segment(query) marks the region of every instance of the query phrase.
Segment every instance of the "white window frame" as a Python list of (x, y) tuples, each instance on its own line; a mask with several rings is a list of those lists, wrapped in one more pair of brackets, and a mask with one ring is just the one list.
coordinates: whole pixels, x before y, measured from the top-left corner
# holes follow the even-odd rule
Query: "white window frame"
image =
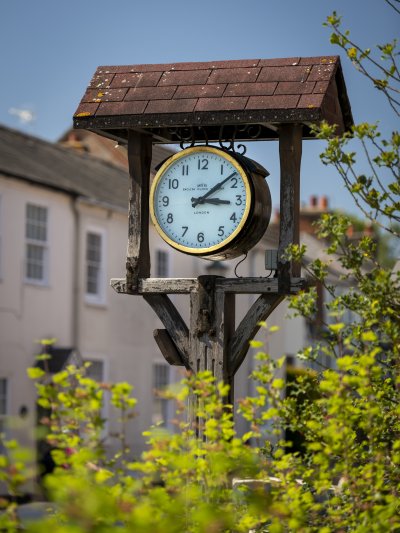
[[(170, 277), (171, 264), (171, 257), (169, 251), (161, 248), (160, 248), (156, 250), (156, 277), (159, 278), (165, 278)], [(161, 272), (160, 273), (161, 269), (160, 266), (161, 262), (159, 258), (164, 257), (166, 267), (165, 269), (165, 273)]]
[[(106, 274), (107, 270), (106, 261), (106, 234), (105, 229), (93, 227), (87, 227), (84, 236), (84, 275), (85, 299), (86, 303), (94, 305), (106, 305), (106, 289), (107, 285), (106, 280)], [(87, 256), (88, 242), (88, 235), (90, 234), (96, 235), (100, 237), (101, 248), (100, 253), (100, 265), (98, 275), (98, 293), (88, 293), (88, 260)]]
[[(25, 203), (25, 221), (24, 225), (25, 239), (25, 246), (24, 279), (25, 283), (42, 286), (49, 286), (49, 233), (50, 227), (49, 223), (50, 217), (50, 211), (49, 206), (33, 201)], [(46, 210), (46, 240), (40, 240), (27, 237), (27, 228), (28, 220), (27, 216), (28, 206), (38, 207)], [(43, 250), (43, 277), (40, 279), (28, 277), (28, 245), (40, 246)]]

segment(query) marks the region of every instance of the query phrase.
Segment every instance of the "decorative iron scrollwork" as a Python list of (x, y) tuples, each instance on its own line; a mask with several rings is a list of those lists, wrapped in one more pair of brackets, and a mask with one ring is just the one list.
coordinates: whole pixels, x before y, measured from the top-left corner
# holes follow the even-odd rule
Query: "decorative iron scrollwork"
[[(231, 138), (227, 139), (223, 137), (224, 125), (220, 125), (219, 138), (218, 140), (220, 147), (226, 150), (231, 151), (240, 155), (244, 155), (247, 150), (246, 146), (242, 144), (238, 144), (236, 149), (234, 145), (237, 132), (240, 131), (235, 124)], [(229, 142), (228, 146), (224, 145), (224, 142)], [(243, 151), (237, 151), (241, 149)]]
[[(218, 140), (217, 142), (222, 149), (241, 155), (245, 155), (247, 149), (244, 144), (237, 144), (236, 137), (254, 140), (258, 139), (262, 132), (262, 127), (259, 123), (241, 126), (221, 125), (219, 129)], [(207, 128), (202, 126), (188, 126), (184, 127), (180, 127), (168, 128), (169, 134), (179, 142), (181, 149), (192, 147), (198, 142), (209, 147), (209, 140)], [(224, 136), (224, 130), (229, 132)]]
[(168, 128), (168, 132), (172, 135), (176, 137), (179, 142), (181, 149), (193, 147), (196, 142), (196, 129), (202, 131), (202, 136), (205, 140), (205, 144), (207, 147), (209, 143), (208, 136), (206, 131), (203, 127), (199, 126), (196, 127), (192, 126), (191, 127), (173, 128)]

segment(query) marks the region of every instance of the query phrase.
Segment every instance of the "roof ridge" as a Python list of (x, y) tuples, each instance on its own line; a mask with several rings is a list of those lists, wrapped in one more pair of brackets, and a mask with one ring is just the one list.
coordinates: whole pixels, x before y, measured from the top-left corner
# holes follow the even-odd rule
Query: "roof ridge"
[(44, 145), (56, 151), (67, 153), (74, 157), (87, 160), (92, 160), (100, 162), (103, 165), (118, 169), (127, 174), (127, 171), (120, 166), (87, 152), (79, 152), (61, 144), (57, 141), (50, 141), (41, 137), (36, 136), (18, 129), (10, 127), (0, 122), (0, 130), (20, 137), (27, 140), (33, 141), (34, 143)]

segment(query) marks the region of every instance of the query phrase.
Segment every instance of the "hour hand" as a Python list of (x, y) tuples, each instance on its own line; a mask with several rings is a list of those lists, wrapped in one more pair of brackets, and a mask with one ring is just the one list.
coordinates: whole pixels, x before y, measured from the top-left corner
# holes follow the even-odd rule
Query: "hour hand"
[(230, 179), (238, 173), (235, 170), (234, 172), (211, 188), (209, 191), (202, 196), (201, 197), (192, 199), (193, 208), (194, 207), (200, 203), (203, 203), (204, 200), (213, 194), (213, 193), (222, 188), (223, 185)]
[(199, 198), (191, 198), (192, 203), (192, 207), (196, 207), (199, 204), (209, 203), (215, 205), (229, 204), (232, 203), (228, 200), (225, 200), (217, 198), (203, 198), (205, 199)]

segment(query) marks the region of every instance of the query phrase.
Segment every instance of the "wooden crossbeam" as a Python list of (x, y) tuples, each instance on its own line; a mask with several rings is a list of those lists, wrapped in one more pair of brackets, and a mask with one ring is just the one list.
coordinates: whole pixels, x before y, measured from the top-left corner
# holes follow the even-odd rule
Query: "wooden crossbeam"
[[(278, 294), (282, 291), (278, 278), (249, 277), (247, 278), (221, 278), (216, 279), (215, 289), (220, 292), (236, 294)], [(138, 280), (136, 294), (142, 295), (147, 294), (189, 294), (198, 290), (198, 282), (197, 278), (142, 278)], [(289, 290), (285, 290), (282, 294), (295, 294), (304, 289), (306, 285), (304, 278), (297, 277), (290, 279)], [(127, 283), (125, 278), (113, 278), (110, 283), (113, 289), (120, 294), (131, 294), (127, 287)]]

